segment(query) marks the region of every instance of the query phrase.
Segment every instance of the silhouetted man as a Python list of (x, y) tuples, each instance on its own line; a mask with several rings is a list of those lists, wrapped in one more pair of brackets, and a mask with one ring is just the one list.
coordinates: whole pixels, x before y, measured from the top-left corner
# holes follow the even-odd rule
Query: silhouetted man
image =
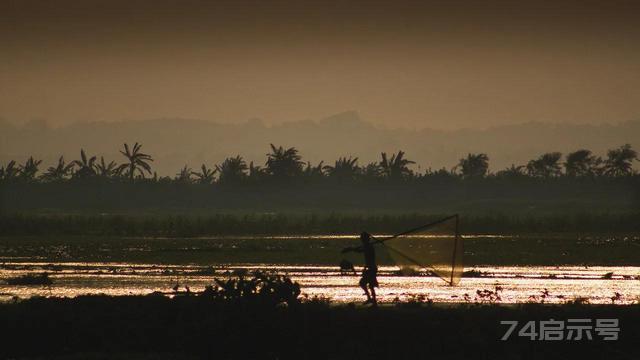
[(365, 264), (359, 284), (362, 289), (364, 290), (368, 300), (364, 303), (371, 303), (375, 306), (377, 304), (375, 288), (379, 286), (377, 279), (377, 265), (376, 261), (375, 250), (370, 240), (371, 236), (367, 232), (363, 232), (360, 236), (362, 243), (361, 247), (351, 247), (345, 248), (342, 252), (344, 253), (352, 251), (357, 252), (362, 252), (364, 256)]

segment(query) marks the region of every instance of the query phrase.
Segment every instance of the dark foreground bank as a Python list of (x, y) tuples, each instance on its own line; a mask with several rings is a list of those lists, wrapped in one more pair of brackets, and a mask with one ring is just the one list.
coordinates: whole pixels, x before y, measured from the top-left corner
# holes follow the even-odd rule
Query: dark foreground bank
[[(192, 358), (247, 359), (537, 359), (561, 358), (637, 359), (640, 354), (640, 306), (615, 306), (526, 304), (514, 306), (482, 305), (475, 304), (454, 306), (419, 304), (401, 304), (375, 308), (355, 306), (333, 306), (321, 301), (298, 302), (222, 301), (214, 296), (182, 296), (171, 299), (160, 295), (117, 297), (97, 296), (72, 298), (38, 298), (0, 305), (0, 328), (3, 332), (0, 357), (26, 357), (57, 356), (67, 358)], [(619, 319), (619, 340), (606, 341), (592, 329), (592, 340), (568, 340), (544, 341), (518, 336), (519, 329), (529, 321), (535, 321), (536, 339), (540, 336), (539, 321), (550, 319), (566, 323), (570, 319), (591, 319), (594, 328), (596, 319)], [(507, 341), (500, 341), (508, 327), (499, 323), (505, 321), (519, 321), (520, 325)]]

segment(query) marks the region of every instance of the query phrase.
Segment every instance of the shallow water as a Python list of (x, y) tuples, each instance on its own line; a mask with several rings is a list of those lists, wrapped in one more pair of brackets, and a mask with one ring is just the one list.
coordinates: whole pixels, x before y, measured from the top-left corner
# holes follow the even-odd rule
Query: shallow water
[[(362, 291), (357, 285), (359, 278), (357, 274), (342, 275), (336, 266), (297, 266), (270, 264), (234, 264), (216, 267), (209, 267), (189, 265), (141, 264), (107, 262), (101, 263), (46, 262), (20, 261), (15, 258), (13, 262), (0, 264), (0, 279), (28, 274), (47, 272), (55, 284), (51, 286), (8, 286), (5, 281), (0, 281), (0, 300), (8, 300), (14, 297), (25, 298), (33, 296), (74, 296), (88, 294), (126, 295), (135, 294), (147, 294), (158, 291), (171, 295), (176, 284), (180, 284), (180, 291), (185, 291), (185, 285), (192, 291), (202, 291), (206, 285), (211, 284), (214, 277), (222, 278), (246, 271), (261, 270), (287, 275), (301, 284), (303, 295), (323, 297), (336, 302), (356, 302), (364, 300)], [(519, 303), (532, 301), (550, 303), (561, 303), (585, 297), (590, 303), (606, 303), (627, 304), (640, 302), (640, 267), (582, 267), (576, 266), (544, 267), (477, 267), (472, 269), (479, 272), (479, 277), (464, 277), (458, 286), (451, 287), (437, 277), (423, 276), (399, 276), (395, 267), (380, 267), (378, 297), (381, 302), (392, 302), (396, 300), (432, 300), (436, 302), (482, 302)], [(489, 294), (483, 297), (476, 292), (486, 290), (495, 292), (497, 287), (499, 299)], [(614, 273), (610, 278), (603, 278), (606, 273)], [(612, 301), (616, 292), (621, 295)]]

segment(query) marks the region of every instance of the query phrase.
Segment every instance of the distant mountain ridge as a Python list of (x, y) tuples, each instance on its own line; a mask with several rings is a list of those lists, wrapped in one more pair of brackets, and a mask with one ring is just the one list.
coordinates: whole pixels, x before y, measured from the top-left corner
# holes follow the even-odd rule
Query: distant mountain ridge
[(91, 155), (103, 156), (109, 160), (123, 161), (118, 151), (124, 142), (133, 143), (137, 141), (143, 144), (143, 150), (154, 157), (153, 167), (160, 175), (173, 175), (186, 164), (194, 168), (203, 163), (211, 165), (221, 162), (225, 157), (239, 155), (262, 166), (271, 143), (299, 148), (304, 160), (315, 164), (322, 160), (331, 163), (340, 156), (358, 157), (361, 164), (379, 160), (381, 152), (405, 151), (409, 159), (416, 161), (415, 170), (424, 171), (428, 168), (453, 167), (460, 158), (471, 152), (484, 152), (490, 156), (491, 171), (495, 171), (513, 164), (523, 164), (544, 152), (555, 151), (565, 152), (586, 148), (604, 156), (607, 150), (628, 143), (640, 151), (640, 121), (632, 121), (611, 125), (589, 125), (530, 123), (494, 127), (482, 130), (468, 129), (449, 131), (430, 129), (416, 130), (379, 128), (361, 119), (356, 111), (348, 111), (316, 121), (308, 120), (285, 123), (269, 127), (256, 118), (240, 124), (226, 124), (194, 119), (159, 119), (121, 122), (93, 122), (77, 123), (58, 128), (50, 128), (38, 123), (22, 127), (16, 127), (0, 120), (0, 164), (15, 159), (21, 161), (30, 155), (43, 159), (47, 167), (63, 154), (68, 160), (77, 158), (82, 147)]

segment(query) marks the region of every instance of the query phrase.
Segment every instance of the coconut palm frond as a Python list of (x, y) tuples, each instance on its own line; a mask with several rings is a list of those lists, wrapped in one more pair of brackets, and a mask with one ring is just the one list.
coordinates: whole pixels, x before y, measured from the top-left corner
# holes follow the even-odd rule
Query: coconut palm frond
[(152, 174), (153, 172), (149, 163), (153, 161), (153, 158), (149, 155), (141, 152), (142, 144), (136, 142), (131, 149), (128, 144), (124, 142), (124, 150), (119, 151), (122, 155), (126, 157), (128, 163), (122, 165), (118, 168), (120, 173), (128, 177), (132, 181), (134, 180), (136, 172), (144, 179), (145, 173)]

